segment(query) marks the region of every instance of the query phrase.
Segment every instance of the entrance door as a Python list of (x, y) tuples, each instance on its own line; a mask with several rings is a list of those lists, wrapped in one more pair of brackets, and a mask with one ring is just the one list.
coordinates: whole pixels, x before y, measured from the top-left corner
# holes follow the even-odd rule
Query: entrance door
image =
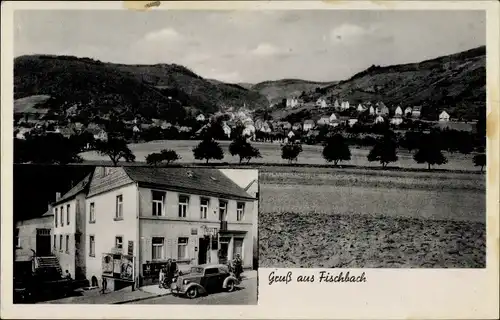
[(39, 256), (50, 256), (51, 254), (51, 244), (50, 229), (37, 229), (36, 240), (36, 254)]
[(234, 242), (233, 251), (233, 258), (235, 258), (237, 254), (239, 254), (241, 259), (243, 259), (243, 238), (234, 238), (233, 244)]
[(220, 238), (219, 243), (220, 241), (219, 256), (219, 263), (221, 264), (225, 264), (228, 262), (229, 240), (231, 239), (227, 238)]
[(199, 238), (198, 258), (198, 264), (203, 264), (207, 263), (207, 256), (210, 244), (210, 240), (208, 238), (202, 237), (203, 238)]

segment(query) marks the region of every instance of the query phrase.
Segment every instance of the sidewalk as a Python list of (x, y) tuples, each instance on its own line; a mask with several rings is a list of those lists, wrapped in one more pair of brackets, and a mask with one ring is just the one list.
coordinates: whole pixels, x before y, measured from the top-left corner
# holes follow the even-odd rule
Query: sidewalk
[[(170, 290), (166, 289), (161, 289), (157, 284), (142, 287), (132, 291), (130, 287), (117, 291), (108, 292), (104, 294), (100, 293), (99, 288), (83, 291), (81, 292), (82, 296), (75, 296), (49, 301), (39, 302), (45, 304), (120, 304), (139, 301), (158, 297), (165, 296), (170, 294)], [(246, 270), (242, 275), (242, 282), (257, 277), (257, 270)]]
[(156, 297), (155, 295), (141, 290), (136, 289), (135, 291), (132, 291), (131, 288), (124, 288), (124, 289), (117, 291), (108, 292), (104, 294), (100, 293), (99, 289), (95, 289), (83, 292), (81, 296), (76, 296), (59, 299), (50, 301), (42, 302), (40, 303), (59, 304), (118, 304), (126, 302), (137, 301)]

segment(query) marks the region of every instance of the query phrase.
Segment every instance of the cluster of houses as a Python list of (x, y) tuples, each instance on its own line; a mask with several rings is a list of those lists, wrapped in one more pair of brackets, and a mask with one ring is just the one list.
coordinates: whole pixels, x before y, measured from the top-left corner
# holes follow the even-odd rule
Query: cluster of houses
[[(205, 115), (199, 112), (193, 116), (200, 123), (201, 128), (195, 132), (188, 126), (173, 125), (166, 120), (154, 119), (146, 122), (136, 119), (124, 122), (125, 127), (137, 136), (153, 127), (160, 128), (164, 130), (174, 127), (179, 131), (195, 137), (202, 133), (205, 128), (210, 125), (210, 121), (223, 116), (222, 127), (225, 135), (229, 138), (236, 126), (243, 126), (243, 135), (253, 140), (260, 134), (268, 135), (275, 134), (288, 136), (294, 135), (293, 131), (300, 130), (306, 132), (319, 127), (328, 125), (334, 127), (342, 125), (352, 126), (359, 121), (359, 115), (366, 114), (375, 124), (388, 122), (392, 125), (397, 126), (402, 125), (404, 118), (419, 119), (421, 115), (421, 106), (408, 107), (404, 109), (400, 106), (396, 106), (392, 113), (382, 100), (374, 104), (370, 102), (355, 105), (346, 100), (337, 99), (331, 104), (324, 98), (319, 98), (316, 102), (305, 104), (303, 100), (296, 97), (286, 99), (286, 109), (292, 109), (307, 105), (320, 110), (324, 109), (323, 115), (312, 119), (305, 119), (299, 123), (290, 123), (282, 121), (266, 121), (253, 119), (252, 111), (247, 109), (245, 105), (241, 108), (236, 109), (230, 108), (212, 115)], [(77, 122), (68, 124), (63, 127), (58, 127), (56, 121), (46, 120), (41, 120), (39, 111), (34, 119), (32, 114), (25, 114), (15, 125), (16, 130), (15, 137), (19, 139), (24, 139), (27, 133), (34, 129), (40, 129), (46, 132), (52, 132), (59, 133), (66, 137), (86, 131), (91, 133), (95, 140), (107, 140), (108, 136), (103, 126), (93, 123), (86, 125)], [(450, 120), (450, 116), (444, 109), (439, 115), (438, 122), (446, 125)], [(71, 107), (67, 112), (72, 112)], [(332, 106), (334, 110), (329, 110)]]

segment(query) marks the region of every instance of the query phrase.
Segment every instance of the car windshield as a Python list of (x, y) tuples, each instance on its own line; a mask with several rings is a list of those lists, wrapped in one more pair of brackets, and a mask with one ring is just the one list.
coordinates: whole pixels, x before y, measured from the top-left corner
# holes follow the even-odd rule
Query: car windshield
[(191, 273), (203, 274), (203, 268), (199, 267), (191, 267), (190, 272)]

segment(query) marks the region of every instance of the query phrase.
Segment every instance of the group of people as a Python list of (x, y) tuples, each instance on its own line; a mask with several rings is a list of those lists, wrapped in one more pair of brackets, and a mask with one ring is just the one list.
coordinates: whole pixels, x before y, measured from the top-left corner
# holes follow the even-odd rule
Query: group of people
[(160, 269), (159, 280), (159, 287), (169, 289), (170, 285), (171, 284), (173, 279), (176, 275), (178, 272), (178, 267), (176, 262), (171, 259), (168, 259), (166, 265), (164, 266)]

